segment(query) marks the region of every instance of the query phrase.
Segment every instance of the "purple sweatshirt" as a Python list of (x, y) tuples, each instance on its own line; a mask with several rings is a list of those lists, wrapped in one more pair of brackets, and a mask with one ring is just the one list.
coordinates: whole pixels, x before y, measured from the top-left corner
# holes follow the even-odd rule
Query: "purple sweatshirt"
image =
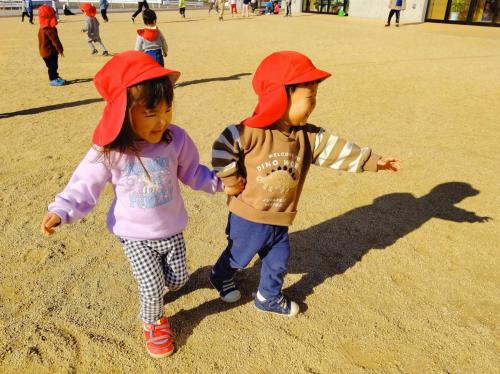
[(172, 124), (169, 128), (173, 136), (173, 140), (168, 146), (163, 142), (155, 144), (139, 141), (141, 160), (150, 175), (151, 181), (147, 176), (142, 165), (133, 153), (111, 152), (111, 167), (104, 163), (99, 151), (92, 147), (73, 174), (68, 184), (47, 209), (61, 217), (61, 224), (70, 223), (82, 218), (91, 211), (106, 183), (111, 182), (116, 196), (108, 212), (107, 226), (110, 231), (120, 237), (132, 240), (163, 239), (183, 231), (187, 223), (187, 216), (180, 190), (178, 180), (194, 189), (212, 193), (223, 191), (223, 185), (215, 174), (205, 166), (199, 164), (199, 156), (196, 146), (184, 130)]

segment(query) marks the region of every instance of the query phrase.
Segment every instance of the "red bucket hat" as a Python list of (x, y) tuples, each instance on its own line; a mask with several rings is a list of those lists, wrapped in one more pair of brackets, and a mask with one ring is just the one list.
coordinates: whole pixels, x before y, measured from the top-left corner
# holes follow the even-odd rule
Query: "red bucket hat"
[(80, 5), (80, 10), (84, 12), (87, 16), (91, 16), (92, 17), (96, 15), (96, 10), (95, 6), (90, 3), (84, 3)]
[(103, 66), (97, 73), (94, 78), (94, 83), (101, 96), (105, 99), (106, 103), (102, 116), (94, 131), (92, 138), (93, 143), (99, 146), (104, 146), (111, 143), (119, 134), (124, 120), (127, 104), (127, 88), (144, 81), (164, 76), (169, 76), (173, 86), (180, 76), (180, 72), (166, 69), (162, 67), (152, 58), (143, 52), (137, 51), (127, 51), (116, 55)]
[(38, 8), (38, 12), (40, 28), (50, 27), (54, 27), (56, 26), (58, 22), (55, 14), (55, 10), (51, 7), (45, 4)]
[(288, 101), (285, 85), (304, 83), (328, 78), (331, 74), (316, 68), (308, 57), (300, 53), (293, 51), (279, 51), (267, 56), (259, 65), (254, 75), (252, 83), (255, 92), (258, 96), (258, 103), (254, 111), (252, 116), (242, 121), (242, 124), (249, 127), (261, 128), (269, 126), (279, 119), (285, 112)]

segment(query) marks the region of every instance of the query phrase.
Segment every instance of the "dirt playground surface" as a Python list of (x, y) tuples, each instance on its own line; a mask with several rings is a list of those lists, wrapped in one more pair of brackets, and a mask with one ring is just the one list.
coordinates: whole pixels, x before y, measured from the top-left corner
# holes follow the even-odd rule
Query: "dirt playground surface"
[[(292, 319), (256, 312), (251, 295), (257, 288), (259, 261), (236, 275), (244, 297), (234, 305), (224, 304), (208, 283), (207, 273), (226, 243), (224, 232), (227, 215), (224, 196), (183, 190), (190, 221), (185, 231), (191, 279), (182, 291), (165, 296), (165, 309), (176, 336), (176, 354), (160, 360), (150, 358), (143, 347), (136, 286), (118, 240), (105, 229), (105, 216), (113, 195), (108, 185), (94, 211), (81, 222), (59, 228), (53, 238), (44, 238), (38, 228), (48, 203), (63, 188), (90, 145), (90, 136), (104, 106), (90, 80), (108, 58), (91, 55), (81, 32), (82, 16), (65, 17), (58, 28), (66, 52), (58, 72), (72, 84), (58, 88), (48, 87), (46, 69), (37, 51), (37, 26), (22, 24), (18, 18), (0, 18), (0, 60), (1, 70), (0, 131), (0, 373), (349, 373), (357, 372), (450, 373), (499, 373), (500, 278), (499, 274), (500, 164), (498, 141), (500, 134), (500, 29), (431, 24), (405, 25), (388, 29), (379, 21), (304, 14), (290, 18), (267, 16), (218, 22), (214, 15), (188, 10), (185, 21), (175, 12), (159, 12), (159, 25), (170, 45), (166, 66), (183, 72), (175, 99), (174, 122), (187, 130), (199, 148), (202, 162), (209, 163), (211, 144), (224, 127), (250, 114), (256, 101), (251, 88), (252, 74), (260, 60), (274, 50), (294, 49), (309, 55), (318, 67), (333, 72), (332, 77), (320, 85), (317, 108), (309, 121), (383, 154), (397, 155), (404, 161), (401, 174), (349, 174), (313, 167), (304, 189), (298, 215), (290, 231), (292, 253), (284, 291), (301, 304), (301, 314)], [(111, 13), (108, 25), (101, 22), (102, 40), (112, 53), (134, 48), (136, 26), (130, 22), (129, 13)]]

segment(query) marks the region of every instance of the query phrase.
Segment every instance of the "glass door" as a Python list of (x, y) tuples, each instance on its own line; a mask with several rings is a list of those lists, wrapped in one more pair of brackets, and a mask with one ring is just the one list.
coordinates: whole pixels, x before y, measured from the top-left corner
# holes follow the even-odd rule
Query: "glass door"
[(499, 4), (499, 0), (477, 0), (472, 15), (472, 22), (487, 23), (499, 22), (500, 20), (496, 20)]
[(456, 22), (457, 21), (462, 22), (466, 22), (468, 18), (468, 16), (470, 5), (471, 0), (452, 0), (450, 5), (450, 9), (448, 17), (448, 21)]

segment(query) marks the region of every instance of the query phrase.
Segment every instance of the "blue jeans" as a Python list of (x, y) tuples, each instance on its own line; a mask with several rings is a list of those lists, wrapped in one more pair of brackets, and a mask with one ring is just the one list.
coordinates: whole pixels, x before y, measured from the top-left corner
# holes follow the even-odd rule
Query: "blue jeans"
[(228, 239), (228, 244), (216, 263), (213, 268), (214, 275), (226, 279), (232, 278), (236, 269), (244, 269), (257, 253), (262, 261), (259, 286), (258, 290), (263, 297), (267, 299), (276, 297), (280, 294), (283, 284), (283, 280), (286, 270), (290, 252), (288, 230), (288, 226), (280, 226), (256, 223), (249, 221), (230, 212), (226, 232)]
[(157, 49), (153, 50), (149, 50), (144, 52), (147, 54), (151, 57), (159, 64), (163, 67), (164, 67), (164, 61), (162, 51), (161, 49)]

